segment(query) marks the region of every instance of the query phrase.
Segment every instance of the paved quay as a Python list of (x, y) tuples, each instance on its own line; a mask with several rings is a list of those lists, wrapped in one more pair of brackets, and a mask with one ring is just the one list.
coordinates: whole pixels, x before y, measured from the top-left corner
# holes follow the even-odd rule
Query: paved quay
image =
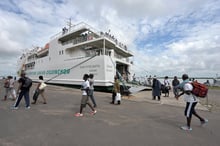
[[(197, 111), (200, 115), (209, 119), (209, 123), (201, 128), (200, 122), (193, 116), (192, 125), (193, 130), (189, 132), (180, 130), (179, 126), (185, 125), (184, 108), (185, 104), (182, 100), (176, 101), (172, 96), (168, 98), (162, 97), (160, 102), (151, 100), (151, 91), (142, 91), (130, 96), (123, 96), (121, 105), (110, 105), (111, 97), (111, 93), (96, 92), (94, 93), (98, 107), (97, 108), (97, 114), (93, 116), (89, 114), (90, 110), (87, 106), (82, 117), (74, 117), (74, 113), (79, 111), (81, 95), (81, 91), (76, 89), (49, 85), (46, 90), (48, 104), (42, 104), (42, 99), (40, 96), (37, 105), (31, 105), (31, 109), (26, 110), (24, 100), (21, 101), (20, 106), (18, 110), (11, 110), (10, 107), (14, 102), (9, 99), (6, 101), (0, 101), (0, 146), (75, 146), (160, 146), (184, 146), (188, 145), (193, 146), (219, 146), (220, 140), (220, 128), (219, 124), (220, 120), (220, 103), (219, 96), (220, 90), (210, 90), (208, 99), (209, 107), (203, 105), (206, 101), (199, 105)], [(3, 98), (4, 90), (1, 84), (0, 89), (0, 97)], [(32, 99), (34, 87), (37, 85), (33, 85), (30, 94)]]
[[(152, 100), (151, 91), (152, 90), (147, 90), (149, 91), (143, 91), (133, 94), (132, 94), (129, 96), (125, 96), (122, 98), (132, 101), (143, 102), (147, 102), (155, 104), (161, 104), (180, 107), (185, 107), (185, 102), (182, 97), (177, 100), (175, 99), (173, 94), (171, 90), (170, 92), (170, 96), (168, 97), (163, 97), (164, 94), (161, 95), (161, 99), (160, 101), (156, 100)], [(206, 100), (207, 99), (202, 99), (200, 98), (201, 103), (198, 103), (196, 107), (196, 108), (200, 110), (204, 110), (206, 111), (210, 110), (211, 106)]]

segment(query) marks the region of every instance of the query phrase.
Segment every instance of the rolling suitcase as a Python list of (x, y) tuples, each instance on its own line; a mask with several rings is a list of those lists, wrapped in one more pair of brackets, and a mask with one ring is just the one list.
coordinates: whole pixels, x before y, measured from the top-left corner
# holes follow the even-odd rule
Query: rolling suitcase
[(37, 99), (39, 95), (39, 90), (35, 90), (33, 97), (33, 100), (36, 101), (37, 101)]

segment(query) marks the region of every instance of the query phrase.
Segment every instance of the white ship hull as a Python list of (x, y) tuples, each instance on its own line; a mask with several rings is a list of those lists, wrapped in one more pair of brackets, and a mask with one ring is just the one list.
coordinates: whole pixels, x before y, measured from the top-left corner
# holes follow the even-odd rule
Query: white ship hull
[[(115, 67), (109, 56), (97, 56), (93, 57), (89, 57), (81, 59), (75, 60), (70, 60), (62, 61), (59, 63), (53, 64), (55, 63), (42, 63), (42, 65), (38, 65), (33, 69), (26, 71), (28, 76), (32, 78), (33, 80), (37, 80), (40, 75), (44, 76), (44, 80), (48, 81), (50, 83), (63, 84), (67, 84), (80, 85), (82, 81), (82, 78), (85, 73), (90, 74), (94, 74), (95, 78), (96, 85), (99, 86), (108, 86), (113, 85), (109, 82), (111, 81), (112, 82), (116, 71)], [(85, 62), (83, 63), (80, 62)]]

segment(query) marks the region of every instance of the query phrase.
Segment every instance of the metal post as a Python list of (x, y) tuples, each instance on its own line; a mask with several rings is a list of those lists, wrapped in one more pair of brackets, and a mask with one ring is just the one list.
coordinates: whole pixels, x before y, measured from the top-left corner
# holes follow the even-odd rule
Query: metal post
[(104, 37), (103, 46), (103, 55), (105, 55), (105, 39)]

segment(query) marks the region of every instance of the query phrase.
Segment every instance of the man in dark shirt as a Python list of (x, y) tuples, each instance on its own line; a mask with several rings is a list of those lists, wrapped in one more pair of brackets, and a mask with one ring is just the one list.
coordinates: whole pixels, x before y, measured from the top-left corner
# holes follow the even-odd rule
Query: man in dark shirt
[(19, 85), (18, 87), (17, 94), (19, 94), (17, 99), (13, 107), (11, 108), (14, 109), (18, 109), (18, 106), (23, 96), (24, 96), (26, 105), (26, 107), (24, 108), (29, 109), (30, 109), (30, 101), (29, 94), (29, 90), (32, 84), (31, 82), (31, 84), (29, 83), (31, 85), (25, 85), (27, 84), (26, 81), (28, 78), (26, 76), (25, 72), (22, 72), (21, 75), (20, 79), (18, 81)]
[(174, 78), (172, 82), (173, 89), (174, 97), (175, 97), (179, 95), (179, 89), (177, 87), (180, 83), (177, 77), (178, 76), (174, 76)]

